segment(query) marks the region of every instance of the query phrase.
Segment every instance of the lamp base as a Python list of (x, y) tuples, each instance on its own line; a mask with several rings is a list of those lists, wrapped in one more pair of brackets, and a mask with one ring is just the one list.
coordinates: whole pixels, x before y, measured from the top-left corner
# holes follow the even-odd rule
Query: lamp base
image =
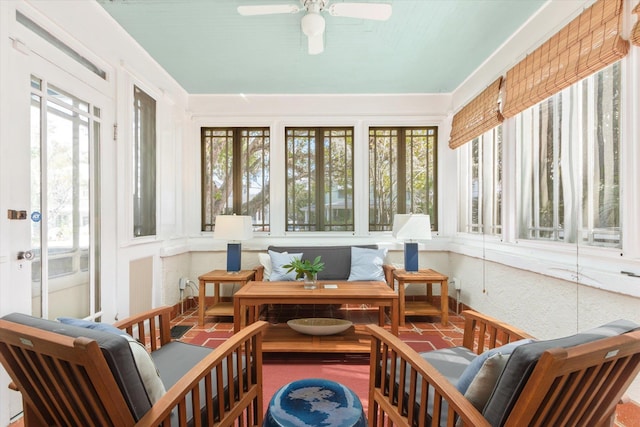
[(233, 272), (238, 273), (241, 269), (241, 243), (228, 243), (227, 250), (227, 272)]
[(418, 272), (418, 242), (405, 242), (404, 247), (404, 268), (406, 272)]

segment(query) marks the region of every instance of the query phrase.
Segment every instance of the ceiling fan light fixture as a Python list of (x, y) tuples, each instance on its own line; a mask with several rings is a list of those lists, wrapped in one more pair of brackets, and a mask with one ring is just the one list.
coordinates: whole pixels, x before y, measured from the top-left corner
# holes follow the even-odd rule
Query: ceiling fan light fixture
[(309, 37), (315, 37), (323, 34), (325, 29), (325, 20), (321, 15), (317, 13), (309, 12), (301, 19), (301, 27), (304, 34)]

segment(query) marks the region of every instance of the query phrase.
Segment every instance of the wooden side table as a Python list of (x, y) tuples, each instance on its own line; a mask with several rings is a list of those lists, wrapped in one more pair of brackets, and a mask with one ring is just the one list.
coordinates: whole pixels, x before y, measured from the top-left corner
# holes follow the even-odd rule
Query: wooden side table
[[(435, 315), (441, 317), (441, 322), (444, 326), (448, 324), (448, 312), (449, 308), (448, 299), (448, 277), (431, 269), (421, 269), (417, 272), (413, 272), (409, 273), (402, 269), (396, 269), (393, 273), (392, 285), (397, 281), (398, 285), (399, 303), (399, 318), (401, 327), (405, 325), (405, 315)], [(425, 284), (427, 288), (426, 301), (405, 301), (405, 284), (418, 283)], [(441, 288), (441, 302), (439, 309), (431, 303), (432, 297), (432, 283), (439, 283)]]
[[(242, 270), (238, 272), (228, 272), (225, 270), (213, 270), (198, 277), (199, 281), (199, 300), (198, 305), (199, 325), (203, 327), (205, 315), (214, 316), (233, 316), (234, 312), (233, 302), (224, 302), (220, 301), (220, 283), (237, 283), (243, 286), (249, 281), (254, 280), (255, 270)], [(213, 283), (214, 287), (214, 304), (210, 307), (206, 307), (206, 283)]]

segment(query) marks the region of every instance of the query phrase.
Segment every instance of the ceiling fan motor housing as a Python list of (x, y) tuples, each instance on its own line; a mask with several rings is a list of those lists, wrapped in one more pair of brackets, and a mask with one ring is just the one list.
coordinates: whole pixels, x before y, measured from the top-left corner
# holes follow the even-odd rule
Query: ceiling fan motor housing
[(321, 15), (317, 13), (310, 12), (301, 18), (301, 27), (305, 35), (309, 37), (319, 36), (324, 33), (325, 27), (325, 20)]

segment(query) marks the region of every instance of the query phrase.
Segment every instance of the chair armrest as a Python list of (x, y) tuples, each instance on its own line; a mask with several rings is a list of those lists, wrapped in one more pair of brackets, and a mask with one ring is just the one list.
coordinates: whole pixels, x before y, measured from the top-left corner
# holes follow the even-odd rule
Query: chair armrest
[[(262, 372), (262, 336), (268, 322), (258, 321), (237, 332), (191, 369), (161, 397), (135, 426), (147, 426), (170, 425), (171, 413), (176, 407), (180, 425), (186, 425), (186, 405), (195, 405), (199, 408), (199, 383), (204, 379), (207, 407), (208, 425), (213, 425), (214, 403), (213, 395), (217, 393), (220, 418), (215, 425), (235, 425), (262, 426), (263, 409)], [(244, 375), (238, 375), (236, 382), (231, 377), (233, 369), (222, 369), (222, 363), (226, 359), (228, 367), (233, 365), (233, 360), (241, 367), (243, 360), (246, 364)], [(218, 390), (211, 389), (214, 382), (212, 373), (214, 369)], [(226, 375), (229, 392), (223, 390), (223, 379)]]
[(115, 321), (114, 326), (125, 331), (129, 334), (143, 343), (150, 343), (152, 352), (171, 341), (170, 328), (170, 324), (172, 308), (168, 306), (164, 306), (158, 308), (152, 309), (116, 322)]
[(533, 336), (521, 330), (489, 316), (487, 316), (472, 310), (466, 310), (461, 313), (465, 319), (465, 325), (462, 345), (480, 355), (484, 351), (490, 349), (515, 341), (526, 338), (534, 339)]
[[(448, 425), (454, 425), (458, 416), (465, 426), (487, 427), (490, 425), (480, 412), (441, 374), (414, 350), (384, 328), (372, 324), (366, 326), (366, 331), (372, 335), (371, 346), (369, 392), (369, 411), (368, 416), (370, 425), (379, 425), (380, 420), (388, 420), (396, 426), (426, 425), (426, 410), (415, 411), (414, 401), (421, 408), (427, 408), (429, 396), (428, 390), (433, 390), (433, 413), (429, 414), (433, 420), (431, 425), (443, 425), (444, 412), (442, 402), (448, 403), (447, 413)], [(423, 390), (418, 401), (416, 397), (419, 390)], [(398, 385), (394, 380), (399, 373)], [(409, 384), (405, 381), (409, 378)]]
[(263, 281), (264, 277), (264, 267), (263, 265), (259, 265), (252, 268), (255, 272), (254, 279), (256, 281)]
[(388, 264), (383, 264), (383, 266), (382, 266), (387, 284), (393, 289), (395, 289), (394, 279), (393, 277), (393, 273), (396, 268), (395, 266)]

